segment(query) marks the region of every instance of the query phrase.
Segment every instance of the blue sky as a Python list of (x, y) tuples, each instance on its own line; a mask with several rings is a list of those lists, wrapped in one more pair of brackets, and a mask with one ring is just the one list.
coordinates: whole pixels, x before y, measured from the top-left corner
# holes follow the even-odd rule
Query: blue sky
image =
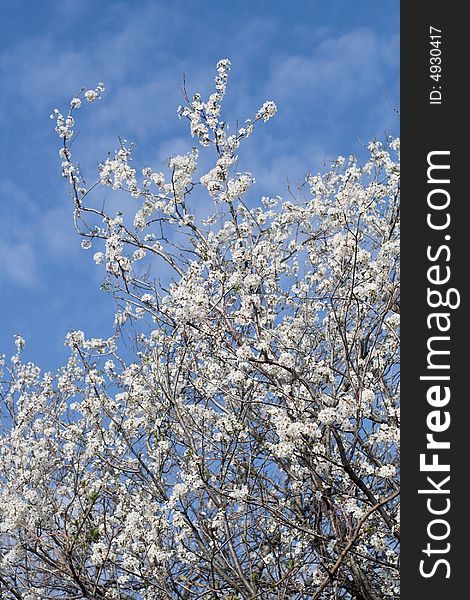
[(345, 0), (250, 1), (246, 0), (175, 1), (43, 0), (0, 0), (0, 126), (2, 130), (0, 196), (0, 352), (11, 353), (15, 332), (27, 338), (26, 357), (47, 369), (58, 367), (67, 355), (62, 342), (69, 329), (83, 329), (88, 337), (109, 336), (112, 330), (113, 302), (99, 287), (103, 273), (92, 261), (92, 253), (83, 251), (73, 229), (71, 203), (65, 182), (60, 177), (59, 143), (49, 116), (54, 107), (66, 109), (69, 100), (82, 86), (93, 87), (102, 80), (108, 88), (99, 105), (87, 106), (79, 112), (80, 154), (86, 176), (93, 180), (97, 163), (116, 147), (118, 135), (137, 143), (135, 166), (149, 166), (161, 171), (168, 156), (189, 151), (193, 145), (186, 123), (177, 119), (176, 108), (182, 101), (179, 87), (185, 74), (189, 91), (211, 92), (215, 63), (221, 58), (229, 58), (233, 64), (224, 111), (228, 122), (252, 116), (267, 98), (276, 101), (279, 111), (274, 120), (259, 128), (240, 153), (240, 169), (252, 172), (257, 180), (254, 195), (286, 194), (287, 180), (294, 188), (308, 172), (322, 171), (322, 163), (339, 155), (360, 154), (363, 142), (399, 133), (399, 0), (349, 2)]

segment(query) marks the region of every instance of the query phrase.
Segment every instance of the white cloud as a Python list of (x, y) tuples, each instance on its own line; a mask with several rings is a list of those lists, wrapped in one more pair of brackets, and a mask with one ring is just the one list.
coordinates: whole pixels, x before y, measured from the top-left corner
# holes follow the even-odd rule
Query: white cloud
[(313, 48), (311, 56), (298, 56), (294, 55), (282, 58), (273, 70), (269, 87), (278, 91), (280, 98), (285, 99), (293, 112), (300, 106), (304, 107), (309, 106), (311, 110), (324, 110), (326, 101), (331, 111), (331, 104), (340, 106), (357, 101), (366, 96), (374, 97), (374, 90), (379, 86), (383, 86), (388, 69), (398, 63), (397, 41), (395, 37), (382, 38), (375, 32), (367, 28), (363, 28), (325, 39)]
[(38, 282), (36, 258), (33, 246), (27, 242), (13, 242), (11, 243), (0, 240), (0, 284), (4, 285), (8, 285), (12, 282), (22, 287), (30, 288), (36, 286)]

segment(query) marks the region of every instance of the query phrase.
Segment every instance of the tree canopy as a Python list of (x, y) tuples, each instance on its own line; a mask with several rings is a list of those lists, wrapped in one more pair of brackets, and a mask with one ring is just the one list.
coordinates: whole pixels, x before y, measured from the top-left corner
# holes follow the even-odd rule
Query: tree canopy
[[(0, 597), (11, 599), (245, 599), (381, 600), (398, 598), (399, 272), (399, 140), (371, 141), (364, 159), (338, 157), (323, 173), (309, 174), (297, 192), (257, 200), (252, 173), (237, 172), (239, 151), (256, 128), (276, 115), (276, 105), (269, 100), (241, 127), (230, 128), (220, 115), (231, 62), (222, 59), (217, 65), (214, 93), (207, 99), (186, 93), (178, 114), (189, 123), (191, 135), (212, 158), (212, 169), (198, 174), (198, 150), (169, 158), (166, 173), (132, 167), (132, 145), (120, 139), (118, 149), (100, 164), (96, 181), (88, 186), (72, 153), (76, 113), (102, 96), (104, 84), (73, 97), (65, 114), (56, 109), (52, 115), (61, 143), (62, 170), (71, 190), (75, 228), (104, 274), (104, 286), (116, 299), (115, 329), (108, 339), (88, 338), (81, 330), (68, 333), (69, 359), (55, 374), (23, 361), (24, 340), (18, 335), (14, 357), (3, 360), (0, 459)], [(111, 212), (101, 203), (103, 189), (128, 196), (126, 210)], [(214, 209), (202, 217), (198, 207), (210, 202)]]

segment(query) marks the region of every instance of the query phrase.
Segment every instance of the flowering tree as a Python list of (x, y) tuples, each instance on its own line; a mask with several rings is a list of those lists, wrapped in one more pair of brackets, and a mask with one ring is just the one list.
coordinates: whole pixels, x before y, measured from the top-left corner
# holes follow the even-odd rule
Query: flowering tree
[[(131, 164), (132, 146), (121, 140), (117, 152), (100, 164), (98, 181), (87, 188), (72, 155), (74, 117), (83, 100), (96, 101), (105, 89), (102, 84), (73, 98), (67, 114), (52, 113), (61, 142), (62, 169), (73, 194), (75, 226), (85, 249), (95, 246), (94, 260), (106, 270), (105, 285), (117, 300), (114, 334), (108, 339), (87, 339), (80, 330), (69, 333), (70, 360), (56, 374), (42, 373), (38, 367), (22, 361), (23, 338), (16, 337), (17, 352), (3, 367), (0, 461), (0, 598), (31, 600), (51, 598), (78, 599), (373, 599), (398, 598), (398, 313), (399, 191), (398, 140), (371, 143), (365, 164), (339, 157), (325, 174), (309, 175), (297, 198), (263, 197), (260, 204), (253, 201), (251, 174), (236, 172), (237, 152), (256, 127), (276, 114), (276, 104), (267, 101), (253, 118), (231, 133), (220, 113), (231, 63), (226, 59), (218, 62), (215, 91), (206, 102), (197, 94), (178, 110), (189, 121), (191, 134), (215, 156), (214, 168), (196, 178), (198, 151), (169, 159), (167, 174), (143, 168), (141, 178)], [(95, 194), (102, 187), (128, 192), (133, 214), (105, 212)], [(214, 211), (204, 220), (196, 212), (204, 197), (213, 200)]]

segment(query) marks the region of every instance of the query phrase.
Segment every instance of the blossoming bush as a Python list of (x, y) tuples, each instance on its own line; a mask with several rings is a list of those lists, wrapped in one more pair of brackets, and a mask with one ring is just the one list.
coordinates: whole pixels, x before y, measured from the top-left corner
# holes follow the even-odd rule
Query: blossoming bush
[[(3, 363), (0, 519), (0, 598), (29, 600), (50, 599), (335, 599), (380, 600), (398, 598), (398, 318), (399, 190), (398, 140), (370, 143), (367, 161), (339, 158), (325, 174), (309, 175), (299, 198), (266, 197), (253, 201), (252, 174), (236, 172), (238, 150), (258, 125), (275, 116), (276, 104), (267, 101), (251, 120), (231, 132), (220, 116), (230, 62), (219, 61), (214, 92), (206, 102), (197, 94), (178, 111), (189, 122), (191, 135), (216, 158), (211, 169), (196, 179), (198, 151), (170, 158), (166, 174), (143, 168), (141, 177), (131, 165), (132, 146), (124, 143), (100, 165), (97, 183), (86, 187), (71, 151), (75, 112), (102, 96), (104, 84), (73, 97), (67, 115), (52, 113), (61, 142), (62, 169), (72, 191), (75, 224), (85, 250), (93, 246), (95, 262), (106, 272), (105, 286), (117, 298), (116, 329), (110, 339), (88, 339), (78, 330), (66, 336), (71, 358), (56, 374), (22, 361), (23, 339), (17, 336), (15, 356)], [(133, 215), (105, 212), (93, 193), (101, 187), (128, 192)], [(208, 197), (214, 205), (214, 213), (202, 220), (197, 207)], [(126, 335), (133, 340), (131, 346), (120, 341)]]

